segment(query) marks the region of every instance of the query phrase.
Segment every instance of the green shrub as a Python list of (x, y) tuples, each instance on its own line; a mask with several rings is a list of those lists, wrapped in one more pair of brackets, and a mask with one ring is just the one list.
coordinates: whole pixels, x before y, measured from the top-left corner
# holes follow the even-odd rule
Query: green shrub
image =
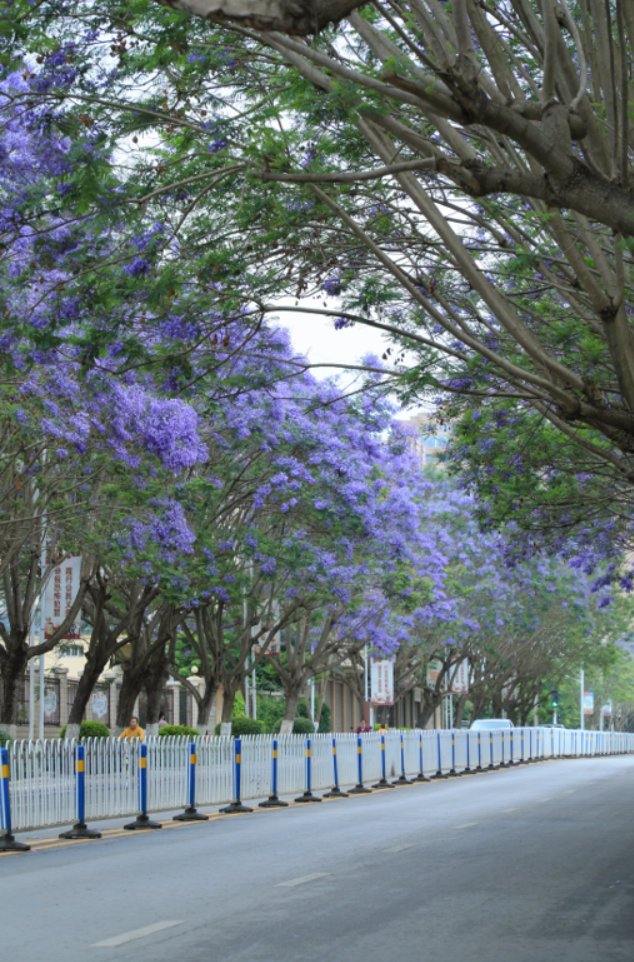
[[(101, 722), (85, 720), (80, 725), (79, 739), (80, 743), (89, 738), (110, 738), (110, 732), (107, 725)], [(60, 731), (60, 737), (62, 740), (65, 736), (67, 725), (64, 725)]]
[[(245, 718), (234, 718), (232, 721), (232, 736), (239, 737), (246, 735), (256, 735), (264, 733), (265, 728), (264, 724), (261, 720), (244, 717)], [(220, 723), (218, 723), (214, 730), (216, 735), (220, 735)]]
[(332, 712), (329, 706), (325, 702), (322, 706), (318, 729), (318, 733), (330, 733), (331, 731)]
[(4, 732), (5, 731), (0, 730), (0, 748), (7, 746), (10, 741), (12, 740), (8, 733)]
[(285, 699), (262, 696), (258, 696), (257, 703), (257, 711), (258, 719), (264, 723), (265, 731), (269, 733), (275, 732), (277, 723), (279, 731), (279, 723), (284, 716), (285, 706)]
[(158, 735), (161, 737), (167, 737), (171, 736), (176, 737), (182, 737), (186, 736), (191, 737), (196, 737), (200, 735), (199, 731), (191, 727), (183, 725), (166, 725), (158, 730)]
[[(310, 735), (315, 734), (314, 724), (309, 719), (300, 717), (296, 717), (293, 724), (292, 734), (303, 734)], [(281, 726), (281, 720), (275, 725), (275, 733), (279, 733)]]

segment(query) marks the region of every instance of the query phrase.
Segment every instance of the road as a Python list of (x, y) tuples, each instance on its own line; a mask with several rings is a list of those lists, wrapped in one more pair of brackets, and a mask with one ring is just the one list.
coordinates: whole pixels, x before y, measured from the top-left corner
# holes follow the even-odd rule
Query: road
[(0, 940), (3, 958), (18, 962), (77, 962), (133, 959), (138, 962), (381, 962), (405, 959), (459, 962), (631, 962), (634, 957), (634, 835), (631, 800), (634, 796), (634, 757), (561, 760), (392, 790), (351, 798), (165, 828), (157, 832), (119, 833), (119, 823), (103, 823), (111, 834), (100, 841), (54, 844), (55, 831), (31, 833), (32, 854), (0, 856)]

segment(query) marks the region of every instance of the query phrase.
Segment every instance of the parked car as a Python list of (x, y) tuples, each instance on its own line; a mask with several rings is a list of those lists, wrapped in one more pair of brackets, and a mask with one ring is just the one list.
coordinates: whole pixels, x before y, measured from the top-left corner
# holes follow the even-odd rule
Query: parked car
[(510, 729), (515, 727), (509, 719), (478, 719), (473, 722), (470, 727), (474, 730), (481, 730), (490, 731), (496, 729)]
[(565, 730), (566, 726), (562, 724), (558, 723), (544, 723), (546, 724), (541, 724), (537, 726), (533, 726), (533, 727), (561, 729)]

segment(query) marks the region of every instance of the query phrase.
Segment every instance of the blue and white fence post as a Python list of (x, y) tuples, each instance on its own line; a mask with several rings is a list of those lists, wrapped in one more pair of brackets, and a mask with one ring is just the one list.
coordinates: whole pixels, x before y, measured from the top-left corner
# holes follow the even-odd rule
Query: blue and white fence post
[(306, 789), (302, 795), (295, 799), (295, 802), (300, 803), (320, 802), (323, 800), (312, 793), (311, 774), (311, 739), (309, 736), (306, 740)]
[(10, 781), (8, 748), (0, 748), (0, 827), (2, 831), (0, 835), (0, 852), (23, 852), (30, 851), (30, 846), (17, 841), (12, 833), (10, 799)]
[(189, 746), (188, 769), (188, 803), (184, 812), (174, 817), (175, 821), (193, 821), (208, 820), (209, 816), (198, 812), (195, 806), (195, 794), (197, 757), (196, 744), (192, 741)]
[(330, 792), (324, 794), (324, 798), (345, 798), (349, 797), (346, 793), (342, 792), (339, 786), (336, 739), (333, 735), (332, 740), (333, 772), (334, 785)]
[(381, 733), (380, 738), (381, 760), (381, 779), (371, 787), (378, 789), (389, 788), (395, 788), (395, 785), (387, 781), (386, 774), (386, 756), (385, 735)]
[(483, 771), (482, 767), (481, 746), (481, 737), (480, 730), (477, 730), (477, 746), (478, 762), (475, 771), (479, 772)]
[(138, 766), (137, 770), (138, 782), (139, 806), (140, 812), (137, 816), (134, 822), (129, 823), (124, 826), (124, 830), (160, 829), (163, 828), (161, 824), (150, 819), (147, 813), (147, 744), (141, 743), (138, 747)]
[(363, 781), (363, 771), (362, 748), (362, 739), (360, 735), (357, 738), (358, 777), (358, 783), (354, 788), (350, 790), (350, 794), (354, 794), (371, 793), (371, 789), (364, 786)]
[(242, 743), (241, 738), (236, 737), (234, 741), (234, 763), (233, 767), (234, 783), (234, 798), (229, 806), (220, 809), (221, 813), (230, 814), (251, 813), (254, 809), (242, 805), (241, 800), (241, 776), (242, 754)]
[(490, 758), (488, 768), (487, 770), (491, 771), (497, 769), (498, 766), (495, 765), (493, 759), (493, 732), (491, 729), (489, 732), (489, 752)]
[(284, 807), (288, 807), (288, 803), (279, 799), (278, 794), (278, 743), (277, 739), (273, 739), (272, 746), (271, 786), (271, 792), (267, 800), (259, 803), (259, 807), (265, 808)]
[(85, 820), (85, 747), (80, 744), (75, 747), (74, 757), (75, 779), (76, 823), (69, 831), (59, 834), (61, 839), (101, 839), (101, 833), (88, 829)]
[(405, 772), (404, 745), (404, 737), (402, 731), (400, 734), (400, 752), (401, 770), (401, 774), (394, 784), (395, 787), (413, 784), (411, 780), (407, 779)]
[(448, 775), (443, 773), (442, 769), (441, 746), (440, 732), (437, 732), (437, 769), (435, 773), (432, 777), (434, 779), (444, 779), (448, 778)]
[(458, 777), (463, 773), (458, 773), (455, 766), (455, 730), (451, 729), (451, 755), (452, 759), (451, 764), (451, 768), (449, 771), (449, 775), (453, 777)]
[(429, 777), (425, 776), (424, 771), (423, 746), (423, 740), (421, 731), (419, 731), (419, 771), (418, 775), (414, 779), (415, 782), (428, 782), (430, 781)]

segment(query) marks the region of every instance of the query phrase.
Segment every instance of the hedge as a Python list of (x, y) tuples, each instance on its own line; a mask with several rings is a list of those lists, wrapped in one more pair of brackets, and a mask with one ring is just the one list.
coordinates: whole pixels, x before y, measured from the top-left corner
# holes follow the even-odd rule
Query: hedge
[(12, 740), (9, 734), (1, 730), (0, 731), (0, 748), (6, 747), (8, 743)]
[[(232, 736), (239, 737), (246, 735), (258, 735), (264, 733), (264, 725), (262, 721), (255, 719), (245, 717), (243, 718), (234, 718), (232, 721)], [(220, 735), (220, 723), (215, 726), (215, 734)]]
[[(102, 722), (85, 720), (80, 724), (79, 740), (83, 741), (88, 738), (110, 738), (110, 732), (107, 725)], [(67, 725), (65, 725), (61, 728), (59, 736), (62, 740), (65, 736)]]
[(171, 725), (167, 724), (158, 730), (158, 735), (161, 737), (167, 737), (171, 736), (176, 737), (182, 736), (195, 737), (200, 735), (199, 731), (191, 727), (183, 725)]

